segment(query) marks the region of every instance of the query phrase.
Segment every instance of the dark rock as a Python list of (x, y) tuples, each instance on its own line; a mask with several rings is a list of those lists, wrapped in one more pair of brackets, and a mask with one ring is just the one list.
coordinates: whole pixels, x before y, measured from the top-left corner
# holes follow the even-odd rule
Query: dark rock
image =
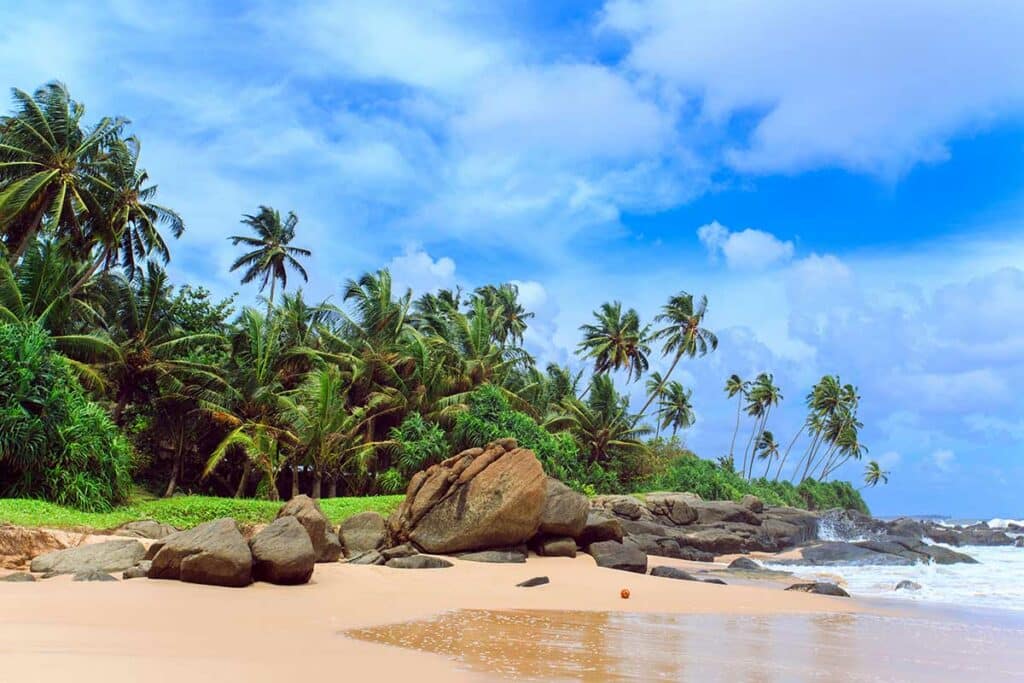
[(186, 531), (181, 531), (163, 539), (162, 545), (153, 558), (148, 579), (175, 579), (187, 582), (234, 587), (248, 586), (252, 581), (252, 554), (248, 544), (242, 536), (234, 519), (226, 518), (205, 523)]
[(318, 562), (336, 562), (340, 556), (341, 548), (337, 537), (331, 538), (328, 534), (332, 534), (329, 521), (316, 500), (304, 494), (293, 497), (278, 511), (277, 518), (281, 518), (286, 516), (295, 517), (306, 530), (314, 549)]
[(682, 559), (682, 549), (675, 538), (665, 537), (648, 534), (635, 534), (624, 537), (623, 543), (636, 546), (647, 554), (663, 557)]
[(511, 549), (495, 549), (462, 553), (455, 556), (464, 561), (492, 563), (523, 563), (527, 560), (525, 553)]
[(526, 580), (517, 584), (516, 583), (516, 587), (534, 587), (548, 584), (551, 582), (547, 576), (538, 576)]
[(647, 554), (634, 545), (610, 541), (594, 542), (586, 548), (586, 552), (592, 556), (599, 567), (609, 568), (640, 573), (647, 573)]
[(829, 541), (805, 547), (800, 550), (801, 559), (777, 560), (777, 564), (826, 566), (845, 565), (912, 565), (916, 560), (899, 555), (895, 555), (877, 552), (868, 548), (850, 543)]
[(656, 566), (650, 570), (650, 576), (680, 580), (693, 581), (698, 581), (697, 577), (686, 571), (675, 567), (665, 566)]
[[(850, 530), (849, 537), (884, 534), (921, 539), (929, 532), (930, 528), (935, 527), (937, 532), (941, 534), (945, 529), (936, 525), (927, 525), (922, 521), (911, 518), (899, 518), (888, 523), (872, 521), (868, 522), (863, 522)], [(948, 536), (941, 542), (948, 542), (952, 540)], [(859, 514), (859, 519), (863, 520), (864, 516)]]
[(105, 572), (97, 570), (88, 570), (80, 572), (74, 574), (72, 581), (81, 582), (106, 582), (117, 581), (116, 578)]
[(576, 541), (570, 537), (545, 537), (534, 542), (534, 548), (538, 555), (550, 557), (575, 557), (577, 548)]
[(765, 509), (762, 518), (762, 531), (772, 537), (780, 548), (788, 548), (817, 539), (819, 521), (816, 515), (807, 511), (784, 507), (770, 507)]
[(540, 522), (539, 533), (551, 536), (566, 536), (575, 538), (579, 536), (586, 525), (589, 509), (589, 503), (586, 497), (570, 488), (556, 479), (548, 477), (546, 481), (546, 496)]
[(645, 504), (647, 508), (653, 516), (667, 524), (678, 526), (687, 525), (697, 521), (698, 516), (697, 512), (689, 502), (693, 499), (685, 494), (673, 493), (651, 493), (646, 495)]
[(3, 577), (0, 581), (11, 582), (34, 582), (37, 580), (35, 576), (30, 573), (24, 572), (20, 572), (16, 573), (13, 573)]
[(294, 585), (307, 583), (312, 576), (317, 557), (308, 534), (303, 526), (295, 517), (285, 516), (277, 519), (254, 536), (249, 543), (253, 561), (253, 580), (282, 585)]
[(622, 519), (630, 520), (651, 519), (652, 515), (641, 500), (633, 496), (623, 495), (602, 495), (590, 499), (591, 507), (604, 511)]
[(514, 440), (498, 440), (480, 452), (478, 448), (465, 451), (413, 476), (403, 502), (387, 522), (395, 542), (411, 541), (426, 552), (450, 553), (511, 546), (526, 542), (538, 532), (546, 503), (547, 481), (540, 463), (532, 451), (515, 447)]
[(619, 520), (606, 514), (598, 512), (590, 512), (587, 517), (586, 523), (583, 530), (577, 538), (579, 545), (585, 547), (595, 542), (610, 541), (623, 542), (624, 530)]
[(146, 553), (145, 547), (138, 540), (121, 539), (50, 552), (35, 558), (31, 563), (31, 571), (37, 573), (75, 574), (91, 571), (109, 572), (122, 571), (136, 565)]
[(158, 540), (178, 531), (175, 527), (152, 520), (140, 520), (126, 523), (117, 528), (113, 533), (118, 536)]
[(688, 547), (680, 547), (680, 554), (678, 559), (700, 562), (713, 562), (715, 559), (715, 555), (711, 553), (687, 546)]
[[(383, 565), (387, 561), (380, 551), (370, 550), (355, 555), (348, 559), (348, 564), (357, 565)], [(402, 555), (401, 557), (412, 557), (409, 555)], [(400, 559), (398, 557), (389, 559)]]
[(750, 494), (745, 494), (740, 501), (740, 505), (756, 514), (762, 513), (764, 509), (763, 501), (757, 496)]
[(386, 545), (387, 535), (385, 519), (378, 512), (368, 511), (350, 517), (342, 522), (338, 530), (338, 535), (343, 546), (346, 557), (371, 550), (381, 550)]
[(703, 501), (692, 504), (697, 513), (697, 523), (702, 524), (712, 524), (720, 522), (735, 522), (757, 526), (761, 526), (761, 518), (749, 509), (737, 503), (729, 501)]
[(1024, 547), (1024, 536), (1022, 536), (1015, 539), (1014, 544), (1017, 547)]
[(919, 591), (922, 587), (919, 583), (909, 580), (902, 580), (896, 585), (894, 590), (898, 591), (900, 590)]
[(761, 565), (752, 559), (744, 557), (734, 559), (728, 566), (728, 569), (751, 571), (759, 571), (763, 569)]
[(687, 546), (716, 555), (736, 553), (751, 549), (748, 545), (748, 538), (741, 534), (718, 528), (708, 528), (687, 533), (677, 539), (680, 546)]
[(147, 578), (152, 562), (151, 561), (143, 560), (137, 565), (124, 571), (122, 574), (122, 579), (126, 580), (138, 578)]
[(704, 583), (720, 585), (729, 585), (725, 581), (719, 578), (713, 577), (709, 577), (707, 578), (700, 578), (699, 581)]
[(645, 534), (663, 537), (680, 535), (682, 531), (675, 527), (670, 527), (657, 522), (644, 520), (624, 520), (616, 520), (621, 525), (624, 535), (638, 535)]
[(380, 553), (386, 561), (387, 560), (399, 557), (408, 557), (419, 553), (411, 543), (406, 543), (380, 551)]
[(1001, 530), (997, 530), (985, 528), (976, 528), (963, 531), (961, 539), (963, 545), (986, 546), (1006, 546), (1013, 545), (1015, 541), (1014, 539)]
[(796, 591), (824, 595), (842, 597), (851, 597), (846, 591), (834, 583), (830, 582), (822, 582), (811, 582), (794, 584), (784, 590), (789, 591)]
[(433, 556), (421, 554), (407, 557), (394, 558), (386, 562), (386, 566), (393, 568), (406, 569), (432, 569), (453, 567), (452, 563), (442, 558)]

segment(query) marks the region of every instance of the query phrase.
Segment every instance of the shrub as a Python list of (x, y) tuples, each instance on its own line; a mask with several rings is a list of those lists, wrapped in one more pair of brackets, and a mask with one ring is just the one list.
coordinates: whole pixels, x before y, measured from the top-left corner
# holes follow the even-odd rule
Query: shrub
[(103, 409), (88, 399), (65, 358), (57, 354), (49, 337), (38, 325), (0, 324), (0, 494), (44, 499), (85, 510), (102, 511), (125, 499), (131, 487), (132, 452), (128, 444)]
[(395, 442), (396, 463), (399, 473), (407, 476), (444, 458), (449, 450), (445, 434), (436, 424), (428, 422), (418, 413), (414, 412), (408, 415), (399, 426), (390, 430), (390, 439)]

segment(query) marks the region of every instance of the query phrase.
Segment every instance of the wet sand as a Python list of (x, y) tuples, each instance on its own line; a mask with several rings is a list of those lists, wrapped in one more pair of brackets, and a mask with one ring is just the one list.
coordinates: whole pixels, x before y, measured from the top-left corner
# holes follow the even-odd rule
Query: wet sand
[[(812, 646), (842, 640), (829, 629), (780, 626), (784, 623), (810, 624), (820, 616), (858, 620), (884, 610), (853, 600), (784, 592), (775, 584), (722, 586), (672, 580), (597, 568), (587, 555), (575, 559), (531, 557), (527, 564), (497, 565), (455, 561), (455, 568), (434, 570), (399, 570), (382, 567), (319, 565), (310, 585), (284, 588), (260, 583), (242, 590), (140, 579), (118, 583), (74, 583), (67, 576), (34, 583), (0, 583), (0, 672), (10, 680), (29, 681), (194, 680), (272, 681), (303, 675), (373, 675), (387, 679), (412, 674), (423, 680), (489, 680), (502, 674), (483, 657), (477, 664), (458, 658), (467, 652), (487, 649), (472, 638), (535, 642), (539, 655), (519, 646), (505, 653), (511, 657), (557, 659), (561, 651), (587, 651), (587, 642), (607, 643), (587, 656), (606, 663), (609, 671), (645, 671), (646, 662), (665, 649), (669, 660), (655, 665), (672, 680), (680, 661), (697, 662), (680, 674), (688, 678), (716, 642), (723, 661), (746, 652), (768, 667), (785, 662), (792, 642)], [(437, 628), (423, 623), (369, 631), (375, 627), (435, 619), (448, 619), (447, 634), (462, 620), (476, 625), (438, 647), (416, 642), (415, 632)], [(704, 626), (666, 625), (666, 616), (704, 615)], [(552, 584), (536, 588), (516, 588), (515, 583), (537, 575), (549, 575)], [(567, 613), (592, 612), (586, 618), (550, 616), (538, 625), (539, 610)], [(582, 678), (582, 673), (539, 671), (534, 678)], [(388, 633), (406, 633), (408, 647), (397, 647)], [(454, 610), (474, 610), (469, 617), (450, 617)], [(769, 673), (755, 680), (788, 680)], [(533, 617), (495, 615), (515, 610)], [(631, 590), (630, 600), (619, 598), (622, 587)], [(872, 669), (885, 680), (885, 664)], [(790, 636), (747, 637), (760, 632)], [(493, 621), (506, 631), (494, 631), (487, 625)], [(642, 639), (626, 637), (631, 632), (646, 634)], [(728, 644), (749, 642), (742, 650)], [(658, 564), (687, 564), (659, 559)]]

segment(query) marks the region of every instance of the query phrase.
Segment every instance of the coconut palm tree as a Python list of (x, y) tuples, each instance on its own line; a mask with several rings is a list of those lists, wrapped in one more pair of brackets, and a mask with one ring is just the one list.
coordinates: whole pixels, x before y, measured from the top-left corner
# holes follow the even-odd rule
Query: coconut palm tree
[(305, 269), (296, 257), (309, 257), (312, 251), (289, 245), (295, 236), (298, 217), (291, 211), (282, 223), (279, 211), (267, 206), (261, 206), (257, 214), (244, 216), (242, 222), (252, 228), (256, 236), (233, 235), (229, 238), (235, 246), (242, 244), (253, 249), (237, 259), (230, 268), (231, 272), (244, 268), (242, 283), (246, 284), (255, 280), (260, 280), (260, 292), (270, 284), (270, 293), (268, 301), (268, 312), (273, 305), (276, 283), (280, 282), (283, 290), (287, 285), (288, 270), (293, 269), (307, 282), (308, 276)]
[(14, 115), (0, 118), (0, 233), (11, 265), (17, 264), (44, 224), (61, 240), (80, 245), (83, 239), (82, 222), (101, 213), (97, 191), (110, 189), (99, 164), (103, 148), (118, 136), (126, 122), (122, 119), (102, 118), (94, 127), (84, 130), (80, 124), (86, 108), (71, 99), (66, 87), (58, 82), (50, 82), (30, 95), (18, 89), (12, 90), (17, 109)]
[(585, 402), (575, 397), (567, 397), (560, 405), (562, 414), (549, 418), (544, 425), (549, 431), (567, 431), (572, 434), (590, 463), (606, 464), (623, 455), (646, 453), (647, 447), (641, 439), (652, 431), (649, 427), (638, 425), (627, 412), (628, 404), (616, 394), (609, 378), (604, 376), (595, 376), (591, 398)]
[(783, 397), (778, 386), (774, 385), (773, 375), (769, 373), (760, 373), (751, 384), (746, 394), (747, 404), (747, 414), (755, 418), (753, 430), (744, 454), (744, 477), (752, 477), (755, 456), (754, 447), (758, 444), (760, 436), (764, 431), (772, 408), (780, 402)]
[(732, 374), (725, 383), (725, 390), (728, 398), (738, 397), (735, 427), (730, 447), (729, 457), (733, 459), (736, 438), (740, 424), (740, 419), (743, 403), (746, 397), (746, 392), (749, 384), (736, 374)]
[(660, 428), (672, 427), (672, 435), (675, 436), (680, 428), (685, 429), (693, 425), (695, 417), (690, 400), (692, 395), (692, 391), (684, 388), (682, 384), (677, 381), (671, 381), (665, 387), (665, 394), (660, 404), (658, 413)]
[(880, 483), (887, 484), (889, 479), (890, 472), (882, 470), (880, 464), (876, 461), (870, 461), (865, 468), (864, 475), (865, 486), (860, 488), (875, 487)]
[(579, 328), (585, 336), (578, 346), (578, 352), (586, 358), (592, 359), (594, 364), (594, 373), (599, 375), (614, 370), (625, 370), (627, 374), (627, 381), (638, 379), (649, 367), (648, 325), (641, 327), (639, 316), (634, 308), (623, 312), (621, 303), (616, 301), (610, 303), (606, 302), (593, 314), (596, 321), (592, 324), (584, 324)]
[[(654, 371), (649, 376), (645, 384), (645, 388), (648, 395), (656, 394), (656, 398), (660, 404), (664, 401), (666, 394), (666, 387), (664, 379), (660, 372)], [(661, 418), (656, 421), (656, 437), (660, 436), (661, 426)]]
[(475, 292), (476, 298), (482, 299), (486, 309), (497, 323), (495, 327), (495, 338), (501, 345), (510, 342), (514, 345), (523, 341), (523, 336), (528, 326), (526, 321), (534, 317), (534, 313), (526, 311), (518, 301), (519, 291), (518, 286), (512, 283), (506, 283), (498, 286), (488, 285), (478, 288)]
[[(703, 356), (717, 348), (718, 340), (714, 333), (703, 327), (703, 320), (706, 315), (708, 302), (706, 296), (701, 296), (695, 305), (693, 296), (685, 292), (680, 292), (669, 299), (655, 319), (657, 323), (664, 323), (665, 326), (655, 331), (651, 338), (662, 341), (662, 356), (673, 354), (673, 361), (665, 375), (663, 383), (668, 381), (682, 357)], [(655, 394), (650, 394), (647, 402), (640, 411), (638, 419), (642, 418), (655, 399)]]
[(211, 454), (204, 471), (204, 476), (208, 476), (232, 449), (242, 450), (248, 461), (253, 464), (262, 472), (267, 483), (267, 495), (270, 500), (277, 501), (280, 497), (277, 487), (277, 479), (287, 463), (287, 446), (295, 443), (295, 437), (289, 431), (261, 423), (245, 423), (235, 428), (225, 437)]
[(767, 477), (773, 460), (778, 457), (780, 453), (779, 446), (772, 432), (765, 429), (761, 434), (755, 450), (756, 457), (766, 462), (765, 471), (763, 477)]

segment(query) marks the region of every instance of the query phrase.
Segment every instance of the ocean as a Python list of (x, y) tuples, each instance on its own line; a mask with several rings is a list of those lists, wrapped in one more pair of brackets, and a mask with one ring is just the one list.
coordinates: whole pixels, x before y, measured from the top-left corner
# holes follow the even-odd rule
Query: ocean
[[(952, 565), (918, 564), (907, 566), (784, 566), (772, 567), (793, 572), (804, 578), (841, 577), (848, 591), (854, 596), (956, 607), (973, 607), (1024, 612), (1024, 548), (1012, 546), (961, 546), (952, 549), (971, 555), (979, 564), (956, 564)], [(1024, 521), (998, 518), (984, 521), (992, 528), (1006, 529), (1009, 523), (1024, 526)], [(861, 540), (854, 538), (841, 538), (826, 527), (819, 530), (822, 540)], [(895, 586), (906, 579), (922, 586), (919, 590), (895, 590)], [(971, 525), (980, 520), (949, 520), (940, 524)], [(1010, 536), (1021, 535), (1010, 532)]]

